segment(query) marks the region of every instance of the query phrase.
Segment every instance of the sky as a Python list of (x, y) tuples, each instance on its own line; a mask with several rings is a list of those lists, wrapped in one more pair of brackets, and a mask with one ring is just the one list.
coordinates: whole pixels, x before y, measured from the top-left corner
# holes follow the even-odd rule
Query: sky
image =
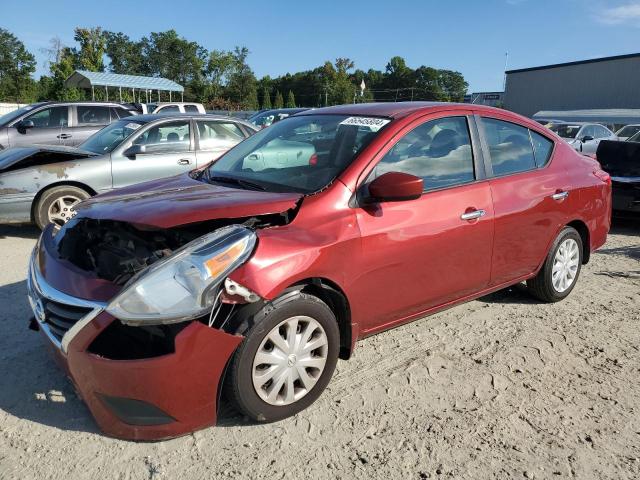
[(123, 32), (133, 39), (138, 39), (152, 32), (173, 29), (189, 40), (196, 41), (209, 50), (229, 50), (238, 45), (247, 46), (251, 53), (248, 61), (258, 78), (264, 75), (274, 76), (313, 68), (338, 57), (347, 57), (353, 60), (357, 68), (383, 70), (391, 56), (401, 55), (413, 69), (423, 65), (460, 71), (469, 83), (469, 92), (502, 90), (506, 55), (508, 51), (508, 69), (521, 68), (638, 52), (640, 48), (640, 0), (453, 0), (333, 1), (244, 0), (226, 1), (109, 0), (104, 2), (67, 0), (59, 2), (36, 0), (2, 0), (3, 5), (0, 26), (14, 33), (38, 59), (37, 77), (47, 73), (47, 57), (42, 51), (53, 37), (60, 37), (66, 45), (74, 45), (73, 30), (75, 26), (94, 27)]

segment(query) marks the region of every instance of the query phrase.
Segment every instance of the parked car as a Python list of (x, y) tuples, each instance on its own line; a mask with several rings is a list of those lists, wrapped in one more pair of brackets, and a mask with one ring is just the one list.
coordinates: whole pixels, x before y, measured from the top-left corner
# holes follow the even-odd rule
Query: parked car
[(308, 110), (308, 108), (284, 108), (278, 109), (264, 110), (256, 113), (248, 118), (248, 121), (259, 128), (265, 128), (283, 119), (295, 114)]
[(627, 140), (631, 137), (640, 132), (640, 125), (626, 125), (618, 130), (615, 134), (619, 140), (623, 141)]
[[(526, 280), (532, 294), (543, 302), (557, 302), (569, 296), (592, 252), (605, 243), (610, 224), (611, 180), (594, 159), (579, 154), (553, 133), (533, 121), (503, 110), (467, 104), (411, 102), (337, 106), (304, 112), (258, 132), (202, 170), (116, 190), (85, 201), (77, 206), (77, 215), (56, 233), (49, 226), (43, 233), (31, 259), (28, 280), (29, 297), (35, 316), (33, 327), (41, 330), (104, 432), (114, 437), (160, 440), (214, 424), (221, 390), (242, 413), (259, 422), (275, 421), (302, 411), (317, 399), (328, 384), (338, 358), (348, 359), (359, 339)], [(316, 162), (287, 162), (253, 170), (250, 155), (265, 149), (291, 148), (281, 140), (304, 135), (307, 146), (300, 155), (317, 155)]]
[(547, 127), (562, 138), (577, 151), (587, 154), (594, 154), (598, 148), (598, 144), (603, 140), (617, 140), (616, 136), (613, 132), (603, 125), (592, 123), (559, 123)]
[(632, 215), (637, 217), (640, 212), (640, 131), (626, 141), (604, 141), (600, 143), (596, 156), (603, 169), (611, 175), (612, 183), (612, 207), (615, 214), (620, 215)]
[(136, 113), (132, 106), (115, 103), (97, 102), (40, 102), (23, 107), (0, 117), (0, 150), (17, 146), (52, 145), (77, 146), (103, 127), (116, 120), (128, 117)]
[(177, 113), (198, 114), (196, 113), (205, 114), (206, 112), (204, 107), (201, 103), (189, 102), (160, 102), (156, 103), (147, 103), (139, 104), (143, 114), (154, 114), (159, 113), (166, 114), (168, 113), (173, 114)]
[(255, 127), (247, 122), (227, 117), (204, 115), (180, 115), (140, 115), (119, 120), (102, 129), (77, 148), (45, 146), (17, 147), (0, 152), (0, 223), (22, 223), (34, 221), (41, 229), (52, 221), (58, 227), (74, 215), (74, 208), (77, 203), (93, 195), (137, 183), (189, 171), (207, 164), (256, 131)]

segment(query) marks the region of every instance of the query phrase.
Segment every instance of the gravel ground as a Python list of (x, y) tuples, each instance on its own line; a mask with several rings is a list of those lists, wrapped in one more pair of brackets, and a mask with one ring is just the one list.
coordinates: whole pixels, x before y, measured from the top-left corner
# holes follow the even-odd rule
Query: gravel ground
[(276, 424), (254, 425), (223, 406), (221, 425), (174, 440), (155, 443), (134, 443), (107, 438), (99, 434), (90, 414), (46, 352), (40, 336), (26, 328), (29, 310), (25, 295), (25, 273), (28, 255), (35, 242), (36, 230), (24, 227), (0, 227), (0, 479), (91, 478), (143, 479), (208, 478), (391, 478), (604, 478), (627, 479), (640, 478), (640, 222), (616, 224), (607, 243), (583, 270), (579, 283), (567, 300), (551, 305), (537, 303), (521, 288), (509, 289), (362, 341), (352, 361), (339, 363), (337, 373), (322, 397), (308, 411)]

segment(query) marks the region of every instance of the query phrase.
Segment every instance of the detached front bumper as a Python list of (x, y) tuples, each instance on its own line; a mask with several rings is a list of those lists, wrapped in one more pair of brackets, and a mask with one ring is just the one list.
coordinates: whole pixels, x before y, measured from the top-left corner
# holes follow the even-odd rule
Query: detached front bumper
[(640, 214), (640, 178), (636, 177), (612, 177), (612, 196), (613, 210), (617, 212), (623, 212), (636, 214)]
[[(156, 440), (178, 436), (216, 424), (219, 385), (228, 361), (242, 339), (194, 321), (181, 330), (175, 337), (175, 349), (173, 353), (150, 358), (131, 360), (113, 360), (89, 352), (90, 344), (117, 320), (104, 311), (105, 304), (73, 297), (55, 288), (52, 281), (44, 276), (39, 268), (38, 251), (34, 251), (30, 264), (27, 283), (30, 302), (40, 329), (51, 346), (55, 358), (68, 375), (104, 433), (114, 437), (133, 440)], [(60, 275), (60, 268), (50, 269)]]

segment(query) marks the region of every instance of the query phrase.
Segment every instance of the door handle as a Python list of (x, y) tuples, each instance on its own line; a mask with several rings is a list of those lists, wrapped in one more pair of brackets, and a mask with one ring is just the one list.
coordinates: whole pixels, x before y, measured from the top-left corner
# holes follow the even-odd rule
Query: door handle
[(56, 137), (59, 139), (67, 139), (72, 137), (72, 135), (70, 134), (61, 134)]
[(559, 202), (563, 201), (569, 196), (569, 192), (567, 191), (561, 191), (563, 192), (558, 192), (552, 195), (551, 196), (552, 199)]
[(460, 217), (462, 221), (463, 220), (468, 221), (480, 218), (486, 214), (485, 210), (480, 209), (478, 210), (470, 211), (462, 214)]
[(180, 165), (187, 165), (191, 164), (191, 161), (188, 159), (181, 159), (176, 162)]

